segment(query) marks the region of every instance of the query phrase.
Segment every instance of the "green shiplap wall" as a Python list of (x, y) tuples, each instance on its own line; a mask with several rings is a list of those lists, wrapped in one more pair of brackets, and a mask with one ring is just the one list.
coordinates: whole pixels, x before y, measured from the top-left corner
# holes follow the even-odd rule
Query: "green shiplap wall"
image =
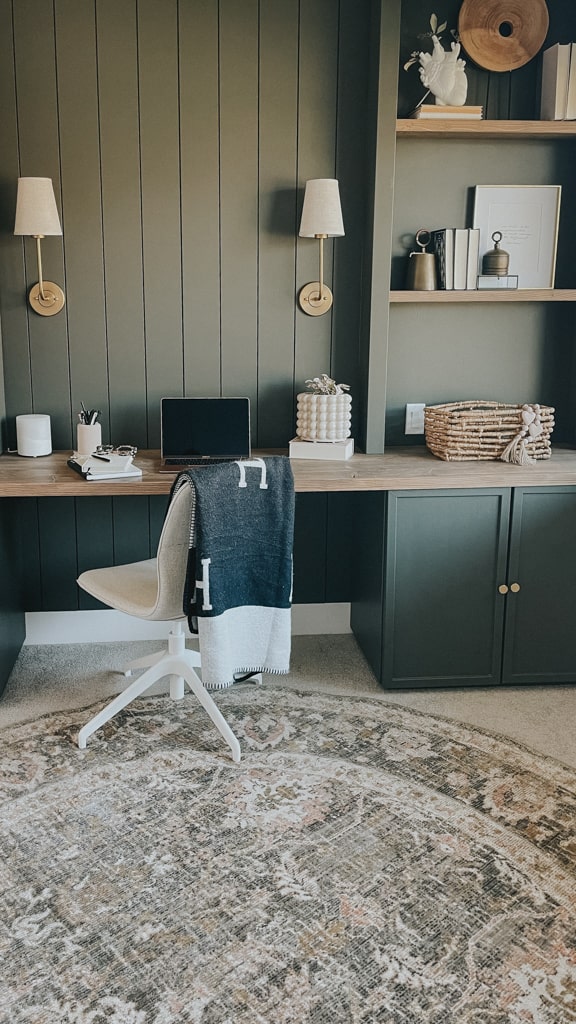
[[(286, 446), (294, 431), (295, 396), (308, 378), (326, 370), (359, 392), (362, 272), (365, 224), (370, 1), (351, 0), (43, 0), (0, 0), (3, 31), (0, 40), (0, 294), (5, 392), (4, 447), (15, 447), (15, 415), (27, 412), (50, 413), (54, 449), (72, 449), (79, 401), (102, 410), (103, 440), (154, 448), (159, 446), (159, 399), (164, 395), (248, 394), (252, 402), (254, 446)], [(78, 595), (74, 577), (86, 567), (147, 557), (154, 550), (165, 506), (165, 499), (90, 499), (25, 501), (27, 609), (90, 607), (88, 597)], [(44, 276), (63, 285), (67, 298), (63, 313), (50, 319), (36, 316), (25, 303), (26, 292), (37, 279), (34, 242), (12, 236), (18, 175), (52, 177), (62, 220), (63, 237), (43, 241)], [(339, 177), (347, 237), (326, 244), (326, 277), (335, 281), (334, 312), (322, 318), (307, 318), (294, 303), (299, 286), (317, 277), (317, 244), (297, 237), (304, 183), (311, 177)], [(340, 567), (349, 564), (346, 531), (339, 529), (342, 501), (302, 497), (299, 503), (297, 551), (308, 552), (306, 534), (312, 521), (316, 544), (313, 596), (304, 571), (294, 597), (300, 600), (346, 599), (346, 581), (326, 556), (328, 541)]]

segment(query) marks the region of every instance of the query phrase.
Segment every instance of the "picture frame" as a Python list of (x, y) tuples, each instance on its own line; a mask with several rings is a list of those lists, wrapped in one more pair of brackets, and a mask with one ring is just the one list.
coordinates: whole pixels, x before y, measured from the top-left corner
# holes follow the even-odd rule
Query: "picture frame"
[(502, 233), (500, 248), (509, 253), (509, 273), (518, 276), (519, 289), (554, 288), (561, 191), (561, 185), (476, 185), (474, 192), (473, 226), (480, 228), (480, 266), (484, 254), (494, 248), (493, 233), (497, 231)]

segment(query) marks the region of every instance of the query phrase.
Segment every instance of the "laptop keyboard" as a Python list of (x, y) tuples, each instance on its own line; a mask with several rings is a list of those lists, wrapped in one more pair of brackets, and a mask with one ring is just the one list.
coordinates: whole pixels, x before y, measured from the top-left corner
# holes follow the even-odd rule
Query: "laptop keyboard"
[(219, 464), (223, 462), (232, 461), (236, 460), (232, 457), (224, 457), (220, 458), (212, 457), (191, 457), (181, 458), (176, 457), (174, 458), (164, 458), (164, 466), (179, 466), (188, 467)]

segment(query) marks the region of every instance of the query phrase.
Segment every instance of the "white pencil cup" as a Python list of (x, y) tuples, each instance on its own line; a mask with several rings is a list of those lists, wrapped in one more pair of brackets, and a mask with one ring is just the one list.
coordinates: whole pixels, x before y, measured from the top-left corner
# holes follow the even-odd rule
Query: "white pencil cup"
[(101, 424), (97, 423), (93, 424), (77, 424), (77, 445), (76, 450), (78, 454), (85, 455), (91, 455), (102, 442), (102, 437)]

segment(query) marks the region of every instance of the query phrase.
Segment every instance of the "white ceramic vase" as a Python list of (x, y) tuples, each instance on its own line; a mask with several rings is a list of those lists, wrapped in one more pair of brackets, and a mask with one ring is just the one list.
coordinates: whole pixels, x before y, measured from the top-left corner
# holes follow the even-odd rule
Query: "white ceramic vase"
[(342, 441), (350, 436), (351, 422), (351, 409), (352, 399), (349, 394), (323, 395), (325, 394), (301, 393), (297, 395), (297, 437), (303, 440), (326, 442)]

